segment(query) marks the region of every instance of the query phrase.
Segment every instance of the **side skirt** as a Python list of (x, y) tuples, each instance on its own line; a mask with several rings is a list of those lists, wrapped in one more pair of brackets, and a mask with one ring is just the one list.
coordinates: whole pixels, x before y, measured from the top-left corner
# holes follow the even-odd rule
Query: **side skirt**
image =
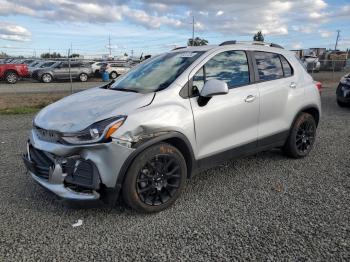
[(193, 171), (194, 174), (198, 173), (210, 168), (214, 167), (223, 162), (228, 160), (246, 156), (254, 154), (259, 152), (268, 150), (273, 148), (280, 147), (284, 145), (287, 139), (289, 134), (289, 130), (264, 138), (260, 140), (249, 143), (214, 155), (197, 160), (195, 164), (195, 168)]

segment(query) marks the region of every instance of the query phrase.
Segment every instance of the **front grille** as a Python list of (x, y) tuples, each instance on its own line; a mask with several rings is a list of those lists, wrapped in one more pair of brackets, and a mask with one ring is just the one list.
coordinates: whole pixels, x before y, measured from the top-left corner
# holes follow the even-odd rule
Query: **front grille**
[(44, 152), (31, 146), (30, 145), (29, 150), (30, 159), (35, 165), (35, 167), (36, 175), (41, 177), (47, 179), (49, 178), (49, 174), (50, 168), (54, 166), (54, 163), (47, 153)]
[(49, 142), (58, 143), (60, 142), (61, 134), (55, 131), (48, 130), (37, 127), (34, 127), (34, 131), (38, 138), (41, 140)]

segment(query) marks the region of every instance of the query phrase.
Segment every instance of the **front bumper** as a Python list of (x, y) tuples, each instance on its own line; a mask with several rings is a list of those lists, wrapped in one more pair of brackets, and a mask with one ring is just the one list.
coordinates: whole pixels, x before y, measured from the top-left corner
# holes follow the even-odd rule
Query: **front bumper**
[(24, 163), (33, 179), (42, 186), (62, 198), (69, 200), (95, 200), (101, 198), (104, 189), (116, 189), (118, 176), (124, 163), (134, 149), (121, 145), (114, 141), (107, 143), (71, 146), (41, 140), (36, 134), (34, 130), (32, 130), (27, 146), (27, 151), (23, 158)]
[(336, 93), (338, 101), (340, 101), (346, 103), (350, 103), (350, 83), (348, 84), (339, 83)]

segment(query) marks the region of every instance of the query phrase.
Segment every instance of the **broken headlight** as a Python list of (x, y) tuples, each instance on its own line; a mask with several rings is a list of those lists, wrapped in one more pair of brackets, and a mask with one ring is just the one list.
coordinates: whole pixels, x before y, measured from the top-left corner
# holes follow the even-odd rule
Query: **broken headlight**
[(62, 133), (61, 139), (65, 142), (71, 144), (88, 144), (95, 143), (108, 140), (115, 131), (125, 122), (126, 116), (117, 116), (119, 117), (114, 117), (103, 120), (95, 123), (91, 125), (85, 129), (79, 132), (71, 133)]

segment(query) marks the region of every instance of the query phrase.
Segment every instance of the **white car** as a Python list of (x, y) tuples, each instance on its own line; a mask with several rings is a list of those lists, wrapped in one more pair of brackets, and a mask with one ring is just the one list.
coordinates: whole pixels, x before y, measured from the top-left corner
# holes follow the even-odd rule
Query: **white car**
[(108, 63), (104, 63), (101, 67), (100, 70), (101, 74), (103, 71), (107, 71), (112, 79), (114, 79), (121, 75), (122, 75), (128, 72), (131, 68), (131, 67), (128, 63), (124, 62), (123, 63), (119, 62), (106, 62)]
[(101, 66), (105, 64), (105, 62), (93, 62), (95, 63), (91, 63), (91, 67), (93, 71), (94, 74), (96, 75), (100, 72)]

